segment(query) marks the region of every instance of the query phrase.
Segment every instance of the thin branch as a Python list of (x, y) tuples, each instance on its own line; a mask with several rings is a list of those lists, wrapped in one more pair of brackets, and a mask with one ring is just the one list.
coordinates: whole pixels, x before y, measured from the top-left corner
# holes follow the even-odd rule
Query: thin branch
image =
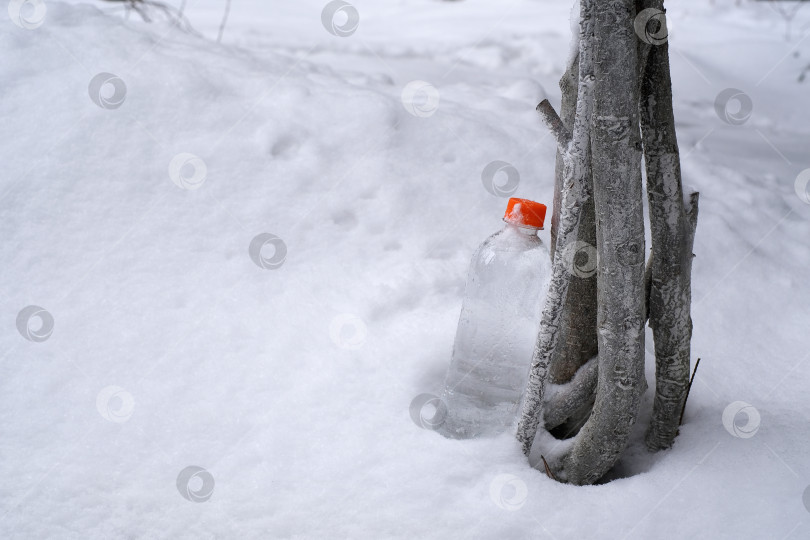
[(220, 43), (223, 36), (224, 31), (229, 14), (231, 4), (231, 0), (226, 0), (226, 4), (225, 9), (221, 23), (219, 29), (218, 37), (216, 42)]
[(545, 471), (548, 477), (553, 480), (557, 481), (557, 479), (552, 472), (544, 456), (541, 455), (541, 458), (544, 464)]
[(678, 426), (682, 425), (684, 415), (686, 406), (686, 403), (688, 399), (690, 390), (695, 377), (698, 366), (700, 362), (700, 358), (698, 358), (694, 367), (693, 372), (686, 390), (686, 394), (680, 416), (679, 422)]

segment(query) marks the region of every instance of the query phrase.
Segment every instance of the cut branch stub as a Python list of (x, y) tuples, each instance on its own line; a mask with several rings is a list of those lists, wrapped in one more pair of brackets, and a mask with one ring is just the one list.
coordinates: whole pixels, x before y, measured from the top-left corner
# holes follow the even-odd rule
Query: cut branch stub
[(569, 153), (572, 138), (572, 134), (564, 124), (561, 119), (548, 100), (546, 99), (539, 103), (536, 109), (544, 122), (555, 138), (558, 147), (558, 151), (564, 155)]

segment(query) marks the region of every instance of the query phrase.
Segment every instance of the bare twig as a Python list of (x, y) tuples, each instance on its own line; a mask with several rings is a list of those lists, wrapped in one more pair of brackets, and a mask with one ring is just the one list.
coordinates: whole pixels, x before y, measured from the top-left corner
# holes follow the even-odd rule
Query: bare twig
[(544, 464), (545, 471), (548, 477), (553, 480), (557, 481), (557, 479), (552, 472), (544, 456), (541, 455), (541, 458)]
[(125, 11), (125, 18), (128, 19), (129, 15), (133, 11), (139, 15), (144, 22), (153, 22), (153, 18), (150, 15), (150, 11), (156, 11), (162, 13), (168, 21), (179, 27), (182, 30), (198, 37), (202, 37), (200, 33), (195, 30), (188, 19), (184, 15), (187, 0), (183, 0), (179, 8), (175, 8), (159, 0), (104, 0), (104, 1), (121, 5)]
[(687, 401), (688, 399), (690, 390), (695, 377), (698, 366), (700, 362), (700, 358), (698, 358), (694, 367), (693, 372), (687, 387), (683, 405), (682, 408), (679, 421), (679, 426), (682, 425), (684, 415)]
[(222, 20), (220, 25), (219, 30), (217, 41), (218, 43), (221, 42), (227, 20), (229, 15), (231, 0), (226, 0), (226, 4), (225, 9)]

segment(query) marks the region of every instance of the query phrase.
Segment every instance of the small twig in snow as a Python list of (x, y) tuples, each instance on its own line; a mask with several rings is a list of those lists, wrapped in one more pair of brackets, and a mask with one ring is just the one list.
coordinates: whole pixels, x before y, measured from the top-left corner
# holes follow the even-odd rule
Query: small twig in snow
[(541, 458), (544, 464), (545, 471), (548, 477), (553, 480), (557, 481), (556, 477), (553, 474), (544, 456), (541, 455)]

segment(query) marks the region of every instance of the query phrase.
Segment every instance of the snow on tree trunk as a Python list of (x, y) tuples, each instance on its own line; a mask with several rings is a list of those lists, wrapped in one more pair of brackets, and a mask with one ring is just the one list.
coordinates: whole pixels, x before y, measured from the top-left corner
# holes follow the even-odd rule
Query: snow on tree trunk
[(595, 393), (598, 373), (598, 358), (594, 357), (581, 368), (570, 381), (561, 385), (552, 385), (547, 392), (544, 405), (544, 420), (546, 429), (550, 430), (562, 424), (585, 405), (590, 403)]
[(646, 445), (652, 450), (670, 448), (676, 436), (689, 382), (692, 323), (690, 313), (692, 251), (698, 211), (698, 193), (691, 193), (688, 204), (684, 203), (678, 148), (675, 130), (668, 56), (668, 47), (665, 43), (652, 48), (642, 82), (640, 111), (647, 176), (647, 186), (651, 223), (652, 253), (650, 268), (649, 319), (654, 339), (656, 363), (656, 390), (652, 419), (646, 437)]

